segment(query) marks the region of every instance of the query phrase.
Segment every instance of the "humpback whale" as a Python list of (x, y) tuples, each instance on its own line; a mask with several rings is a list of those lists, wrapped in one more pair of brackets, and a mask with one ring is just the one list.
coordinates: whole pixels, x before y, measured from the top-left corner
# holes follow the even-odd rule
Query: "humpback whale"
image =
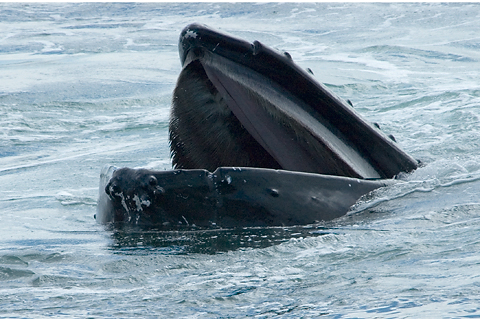
[(301, 225), (330, 220), (344, 215), (361, 196), (377, 188), (390, 184), (396, 175), (416, 169), (418, 162), (399, 148), (395, 141), (362, 118), (349, 103), (342, 100), (292, 61), (290, 54), (272, 49), (257, 41), (252, 43), (199, 24), (190, 24), (180, 33), (179, 52), (182, 69), (173, 93), (169, 132), (173, 170), (169, 171), (107, 167), (102, 170), (96, 219), (102, 223), (126, 224), (149, 228), (168, 229), (182, 227), (212, 228), (221, 227), (278, 226)]

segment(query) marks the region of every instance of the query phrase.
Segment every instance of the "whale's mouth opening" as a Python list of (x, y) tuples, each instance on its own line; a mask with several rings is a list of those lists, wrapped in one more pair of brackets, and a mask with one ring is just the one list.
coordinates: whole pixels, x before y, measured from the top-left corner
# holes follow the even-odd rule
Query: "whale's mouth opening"
[(183, 67), (174, 92), (170, 125), (170, 137), (173, 163), (176, 168), (204, 168), (212, 171), (221, 166), (245, 166), (270, 168), (367, 179), (390, 178), (402, 171), (409, 171), (416, 168), (417, 162), (398, 148), (388, 137), (362, 119), (347, 103), (337, 97), (294, 63), (288, 54), (282, 54), (266, 47), (258, 42), (250, 43), (210, 29), (204, 26), (194, 24), (184, 29), (180, 38), (180, 53)]
[[(181, 123), (171, 126), (172, 148), (176, 155), (179, 142), (187, 148), (181, 151), (190, 154), (188, 162), (197, 161), (202, 157), (209, 158), (203, 163), (184, 165), (184, 157), (176, 156), (176, 168), (205, 168), (211, 170), (224, 166), (245, 166), (280, 169), (340, 176), (380, 178), (374, 168), (359, 155), (358, 151), (338, 137), (341, 133), (332, 128), (328, 128), (308, 111), (308, 107), (273, 82), (254, 71), (220, 57), (205, 58), (209, 53), (205, 51), (202, 55), (203, 60), (193, 60), (183, 69), (174, 94), (174, 107), (171, 115)], [(197, 92), (190, 97), (190, 101), (183, 101), (185, 91)], [(192, 117), (186, 124), (184, 117)], [(188, 125), (188, 129), (181, 129), (181, 125)]]
[(278, 169), (283, 168), (270, 154), (246, 129), (232, 111), (227, 103), (215, 86), (209, 79), (202, 64), (197, 59), (188, 64), (181, 72), (173, 96), (173, 104), (170, 125), (170, 144), (172, 152), (172, 158), (175, 168), (189, 169), (202, 168), (213, 172), (216, 168), (224, 166), (233, 167), (254, 167)]

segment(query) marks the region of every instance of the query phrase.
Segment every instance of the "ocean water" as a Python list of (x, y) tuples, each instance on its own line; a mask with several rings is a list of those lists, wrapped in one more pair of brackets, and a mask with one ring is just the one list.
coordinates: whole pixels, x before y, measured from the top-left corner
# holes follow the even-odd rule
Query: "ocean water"
[[(375, 4), (345, 3), (134, 3), (109, 4), (100, 3), (38, 4), (0, 3), (0, 318), (82, 317), (97, 318), (248, 318), (480, 318), (480, 217), (480, 5), (444, 3)], [(300, 66), (312, 69), (317, 78), (343, 99), (350, 99), (359, 113), (395, 137), (401, 147), (424, 164), (413, 173), (401, 175), (397, 184), (377, 190), (359, 201), (347, 216), (331, 222), (306, 227), (230, 230), (207, 232), (125, 233), (108, 230), (94, 221), (100, 171), (104, 165), (171, 169), (167, 135), (171, 94), (180, 69), (176, 42), (183, 27), (192, 22), (204, 23), (250, 41), (258, 40), (269, 46), (288, 51)]]

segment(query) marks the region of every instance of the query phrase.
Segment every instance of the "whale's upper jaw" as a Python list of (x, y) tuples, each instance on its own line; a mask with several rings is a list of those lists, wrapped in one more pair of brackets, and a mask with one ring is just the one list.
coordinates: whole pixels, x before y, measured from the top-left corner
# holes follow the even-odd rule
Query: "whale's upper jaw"
[[(190, 24), (180, 34), (179, 49), (180, 59), (185, 72), (192, 62), (198, 63), (203, 67), (208, 81), (212, 84), (241, 124), (263, 149), (269, 153), (282, 169), (367, 179), (384, 178), (391, 178), (401, 172), (414, 170), (418, 165), (417, 161), (404, 152), (389, 138), (379, 130), (365, 121), (352, 107), (331, 92), (308, 73), (294, 63), (288, 53), (279, 52), (269, 48), (257, 41), (251, 43), (199, 24)], [(220, 162), (218, 166), (229, 166)], [(186, 168), (207, 168), (205, 167), (182, 167)]]
[(193, 50), (200, 48), (217, 54), (221, 56), (228, 57), (236, 62), (245, 61), (245, 56), (254, 55), (255, 48), (253, 44), (249, 42), (221, 32), (217, 30), (214, 30), (205, 25), (193, 23), (184, 28), (181, 32), (178, 47), (179, 45), (179, 54), (182, 65), (184, 67), (188, 53)]

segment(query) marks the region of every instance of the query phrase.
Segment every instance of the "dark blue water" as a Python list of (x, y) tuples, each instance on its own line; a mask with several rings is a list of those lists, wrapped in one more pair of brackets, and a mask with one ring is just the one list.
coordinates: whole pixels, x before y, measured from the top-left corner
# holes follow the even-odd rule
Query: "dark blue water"
[[(480, 122), (480, 6), (476, 4), (342, 4), (220, 4), (216, 3), (104, 4), (100, 3), (40, 4), (1, 3), (0, 8), (0, 318), (74, 317), (269, 318), (408, 318), (480, 318), (480, 200)], [(258, 40), (270, 46), (288, 51), (299, 65), (311, 68), (317, 78), (344, 99), (350, 99), (358, 112), (396, 138), (401, 147), (426, 165), (413, 173), (401, 177), (400, 183), (375, 191), (355, 205), (348, 216), (329, 223), (307, 227), (211, 231), (207, 232), (127, 233), (109, 231), (94, 221), (100, 171), (104, 165), (171, 169), (167, 133), (171, 93), (180, 70), (176, 41), (183, 27), (192, 22), (201, 22), (251, 41)]]

